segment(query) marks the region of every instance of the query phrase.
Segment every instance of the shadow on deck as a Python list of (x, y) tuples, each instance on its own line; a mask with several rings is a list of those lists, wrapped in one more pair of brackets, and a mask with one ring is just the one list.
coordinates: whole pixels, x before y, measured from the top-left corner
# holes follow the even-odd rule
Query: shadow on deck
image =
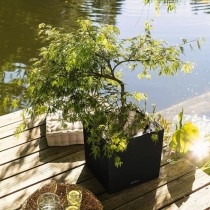
[(46, 181), (53, 178), (59, 182), (72, 183), (78, 183), (93, 192), (102, 203), (105, 209), (109, 210), (114, 209), (125, 210), (176, 209), (191, 209), (201, 210), (210, 208), (210, 177), (197, 168), (186, 159), (182, 159), (172, 164), (168, 164), (167, 148), (163, 148), (163, 155), (161, 165), (161, 173), (159, 178), (130, 188), (117, 193), (111, 194), (107, 193), (91, 172), (85, 165), (83, 145), (78, 145), (63, 147), (48, 147), (46, 143), (45, 130), (45, 123), (44, 118), (40, 118), (35, 122), (31, 123), (25, 131), (21, 133), (18, 139), (13, 135), (16, 128), (21, 122), (20, 112), (10, 114), (0, 117), (0, 205), (3, 210), (12, 209), (21, 209), (21, 206), (28, 196), (40, 187)]

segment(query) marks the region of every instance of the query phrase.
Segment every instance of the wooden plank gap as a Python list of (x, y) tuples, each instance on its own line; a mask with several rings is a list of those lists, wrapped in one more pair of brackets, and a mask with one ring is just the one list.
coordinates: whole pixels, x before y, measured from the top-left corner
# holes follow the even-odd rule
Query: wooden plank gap
[[(3, 127), (0, 127), (0, 139), (4, 139), (3, 138), (11, 136), (15, 134), (17, 127), (23, 122), (19, 121), (21, 122), (17, 122), (11, 125), (7, 125)], [(36, 127), (46, 124), (46, 122), (45, 118), (42, 117), (44, 116), (42, 116), (38, 117), (36, 120), (32, 121), (34, 120), (29, 121), (26, 128), (23, 132), (27, 130), (29, 130), (35, 127)]]
[[(45, 137), (41, 137), (41, 138), (34, 139), (25, 143), (20, 144), (10, 148), (0, 151), (0, 155), (2, 153), (3, 155), (3, 153), (12, 149), (14, 149), (23, 145), (30, 143), (32, 143), (39, 140), (44, 139), (45, 139)], [(0, 166), (6, 163), (11, 162), (20, 158), (28, 156), (28, 155), (33, 154), (33, 152), (30, 152), (32, 153), (21, 156), (17, 158), (11, 159), (11, 160), (0, 164)], [(48, 147), (41, 149), (35, 152), (34, 153), (38, 152), (44, 150), (48, 149)]]
[[(49, 159), (49, 160), (42, 163), (40, 163), (37, 165), (24, 170), (11, 175), (3, 178), (2, 180), (0, 176), (0, 181), (7, 180), (5, 179), (11, 178), (22, 173), (24, 173), (31, 170), (39, 167), (46, 164), (56, 161), (70, 155), (72, 155), (78, 152), (80, 152), (84, 149), (82, 148), (77, 148), (79, 149), (75, 149), (75, 151), (71, 152), (73, 151), (70, 151), (67, 153), (63, 155), (53, 159)], [(29, 156), (33, 155), (37, 153), (43, 152), (43, 151), (51, 148), (48, 148), (32, 153), (21, 158), (19, 159), (23, 159)], [(0, 167), (0, 169), (2, 171), (4, 170)], [(12, 161), (10, 162), (12, 162), (16, 161), (14, 160)], [(17, 158), (16, 160), (18, 160)], [(0, 165), (1, 166), (3, 165)]]
[[(55, 177), (60, 175), (69, 171), (69, 169), (67, 170), (65, 170), (52, 176), (50, 176), (46, 178), (39, 181), (35, 182), (34, 183), (27, 186), (14, 191), (10, 193), (4, 195), (0, 197), (0, 199), (1, 199), (8, 196), (18, 192), (25, 189), (29, 187), (31, 187), (35, 185), (41, 183), (39, 182), (47, 181), (47, 180), (55, 178)], [(84, 162), (83, 164), (82, 164), (78, 166), (72, 167), (71, 170), (73, 170), (85, 164)]]
[[(14, 194), (12, 194), (2, 199), (1, 200), (1, 208), (5, 210), (8, 210), (21, 209), (21, 206), (25, 201), (32, 193), (40, 188), (45, 183), (46, 179), (48, 184), (49, 182), (48, 178), (47, 180), (46, 178), (45, 181), (41, 182), (40, 183), (27, 188), (18, 192)], [(80, 166), (79, 166), (73, 170), (70, 169), (63, 174), (57, 176), (52, 179), (56, 180), (58, 182), (73, 184), (81, 182), (87, 180), (90, 176), (92, 177), (93, 175), (87, 167), (88, 166), (82, 165)], [(94, 189), (96, 188), (94, 187), (93, 187)]]
[[(0, 199), (2, 196), (4, 197), (12, 193), (31, 185), (32, 184), (38, 181), (48, 178), (48, 179), (55, 175), (60, 174), (70, 169), (72, 169), (85, 163), (84, 158), (84, 151), (80, 151), (73, 154), (68, 155), (63, 158), (59, 158), (59, 162), (51, 162), (38, 167), (36, 169), (32, 169), (26, 172), (0, 182), (0, 190), (1, 188), (0, 195)], [(33, 177), (33, 179), (30, 178)]]
[(25, 131), (19, 134), (19, 137), (11, 136), (5, 138), (0, 140), (0, 145), (1, 151), (6, 151), (4, 150), (9, 149), (23, 144), (31, 141), (38, 138), (45, 137), (46, 135), (46, 127), (43, 123), (43, 125), (39, 126), (36, 127), (27, 131)]

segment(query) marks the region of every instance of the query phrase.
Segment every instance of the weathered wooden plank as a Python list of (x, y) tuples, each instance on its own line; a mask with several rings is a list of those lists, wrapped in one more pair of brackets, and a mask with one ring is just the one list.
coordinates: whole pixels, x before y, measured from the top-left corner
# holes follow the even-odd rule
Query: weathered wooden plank
[(169, 147), (165, 146), (164, 146), (162, 150), (161, 159), (161, 166), (163, 166), (169, 163), (169, 159), (171, 158), (170, 155), (170, 151)]
[[(195, 191), (199, 190), (203, 185), (203, 188), (206, 184), (210, 184), (210, 177), (208, 176), (203, 172), (199, 169), (195, 170), (197, 171), (193, 171), (181, 177), (170, 182), (166, 181), (168, 183), (146, 194), (141, 196), (130, 202), (116, 209), (121, 210), (138, 209), (138, 207), (141, 207), (141, 210), (156, 209), (160, 209), (173, 202), (190, 194)], [(188, 202), (186, 199), (185, 203)], [(179, 170), (181, 169), (180, 167)]]
[[(2, 127), (0, 127), (0, 139), (2, 139), (8, 136), (14, 135), (15, 132), (17, 128), (23, 121), (21, 120), (17, 122), (14, 122), (16, 123), (6, 125)], [(28, 121), (26, 125), (26, 129), (24, 130), (27, 130), (31, 128), (36, 127), (45, 123), (45, 115), (43, 115), (38, 117), (34, 120), (32, 120), (28, 119)], [(1, 121), (1, 116), (0, 119)]]
[(13, 147), (4, 151), (0, 152), (0, 166), (7, 163), (18, 159), (34, 153), (38, 152), (38, 151), (46, 149), (48, 147), (47, 144), (46, 137), (42, 137), (31, 141), (24, 144), (19, 145), (15, 147)]
[(9, 148), (17, 146), (30, 141), (34, 139), (36, 139), (42, 137), (46, 135), (46, 127), (44, 123), (43, 125), (36, 127), (35, 127), (32, 129), (27, 130), (19, 134), (19, 137), (14, 136), (14, 135), (4, 138), (0, 140), (0, 152), (4, 150), (9, 149)]
[(10, 194), (16, 191), (24, 188), (40, 181), (56, 175), (56, 174), (63, 173), (63, 172), (73, 168), (81, 165), (84, 164), (84, 151), (81, 151), (58, 159), (54, 162), (50, 162), (41, 166), (38, 167), (17, 175), (13, 177), (6, 179), (0, 182), (0, 190), (1, 188), (0, 194), (0, 198), (1, 198)]
[[(53, 177), (53, 179), (58, 180), (56, 181), (66, 183), (73, 184), (78, 183), (88, 188), (88, 189), (94, 189), (99, 192), (101, 190), (96, 188), (101, 188), (100, 184), (94, 186), (92, 180), (93, 175), (88, 168), (83, 165), (82, 165), (78, 167), (77, 167), (72, 170), (72, 169), (65, 171), (62, 173)], [(41, 181), (37, 183), (35, 181), (34, 184), (23, 189), (19, 191), (1, 199), (0, 200), (0, 206), (5, 210), (9, 210), (20, 209), (20, 207), (29, 196), (30, 195), (35, 191), (40, 188), (40, 186), (44, 184), (47, 181), (43, 180), (39, 180)]]
[(205, 210), (210, 209), (210, 185), (208, 185), (203, 188), (197, 191), (182, 199), (177, 201), (169, 206), (166, 207), (162, 210), (186, 210)]
[[(100, 184), (96, 179), (94, 179), (88, 182), (85, 182), (84, 186), (91, 190), (93, 192), (97, 194), (97, 193), (101, 193), (105, 191), (104, 190), (102, 186)], [(27, 165), (27, 162), (30, 162), (31, 158), (28, 157), (23, 158), (25, 159), (27, 158), (28, 161), (24, 161), (23, 166), (19, 166), (21, 167), (17, 169), (20, 171), (23, 168), (28, 167), (24, 165)], [(51, 155), (49, 154), (47, 152), (45, 157), (43, 157), (43, 160), (47, 161), (44, 159), (46, 158), (48, 158), (46, 157)], [(164, 165), (166, 161), (166, 157), (164, 160)], [(44, 150), (44, 152), (46, 152), (49, 150)], [(65, 148), (62, 148), (60, 147), (61, 150)], [(29, 163), (30, 165), (33, 163)], [(24, 144), (23, 147), (24, 149)], [(99, 186), (101, 187), (96, 187)], [(35, 159), (34, 161), (36, 161)], [(8, 174), (10, 174), (9, 172)], [(27, 178), (27, 175), (26, 176)]]
[[(195, 167), (188, 161), (185, 159), (180, 159), (180, 160), (175, 163), (177, 164), (168, 164), (161, 167), (160, 176), (158, 179), (155, 179), (150, 181), (133, 187), (111, 195), (107, 193), (105, 193), (100, 196), (99, 197), (102, 202), (104, 206), (107, 210), (116, 208), (121, 206), (124, 205), (128, 208), (130, 204), (129, 201), (130, 202), (150, 192), (154, 191), (162, 186), (166, 186), (166, 184), (188, 173), (195, 171)], [(127, 206), (125, 203), (129, 203)], [(136, 208), (131, 208), (134, 209)]]
[(125, 210), (134, 209), (157, 209), (161, 208), (170, 209), (176, 208), (185, 209), (193, 209), (195, 205), (204, 209), (210, 207), (206, 204), (200, 205), (206, 202), (208, 198), (210, 181), (200, 170), (196, 170), (188, 161), (183, 159), (172, 165), (168, 164), (167, 159), (169, 159), (167, 148), (164, 148), (161, 164), (161, 174), (160, 178), (143, 184), (138, 185), (118, 193), (112, 194), (105, 193), (104, 189), (101, 185), (88, 169), (84, 165), (84, 153), (78, 149), (73, 150), (74, 154), (63, 148), (60, 147), (61, 153), (55, 148), (51, 148), (47, 149), (45, 135), (45, 125), (40, 121), (35, 128), (23, 132), (17, 140), (12, 134), (15, 128), (21, 121), (21, 117), (16, 119), (11, 119), (8, 126), (0, 121), (0, 151), (0, 177), (4, 178), (0, 185), (0, 205), (3, 210), (11, 210), (18, 209), (23, 201), (42, 184), (42, 182), (53, 177), (60, 181), (71, 183), (77, 182), (86, 187), (94, 193), (98, 194), (106, 209), (127, 209)]
[(0, 127), (4, 127), (3, 126), (11, 124), (22, 120), (22, 119), (21, 115), (22, 111), (21, 109), (20, 111), (18, 111), (8, 114), (1, 116), (0, 117)]
[(55, 161), (60, 158), (71, 154), (79, 151), (83, 150), (83, 146), (81, 145), (72, 145), (74, 146), (62, 147), (55, 147), (47, 148), (47, 149), (36, 152), (28, 156), (24, 157), (18, 159), (8, 163), (0, 166), (0, 181), (1, 181), (9, 177), (14, 176), (23, 172), (50, 162)]

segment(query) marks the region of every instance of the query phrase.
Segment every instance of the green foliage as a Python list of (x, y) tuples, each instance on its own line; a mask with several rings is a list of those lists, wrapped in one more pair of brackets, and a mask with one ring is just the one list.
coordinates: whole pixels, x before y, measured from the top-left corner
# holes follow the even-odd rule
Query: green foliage
[(155, 1), (151, 0), (144, 0), (144, 3), (147, 4), (153, 3), (155, 4), (156, 14), (157, 15), (159, 15), (159, 8), (163, 5), (165, 5), (167, 8), (168, 12), (175, 11), (176, 7), (175, 2), (176, 4), (177, 0), (153, 0)]
[(116, 156), (114, 162), (115, 160), (115, 166), (117, 167), (121, 167), (123, 163), (121, 160), (122, 159), (118, 156)]
[[(116, 156), (115, 157), (117, 167), (122, 164), (117, 154), (126, 150), (128, 144), (130, 139), (139, 129), (143, 130), (150, 122), (150, 118), (138, 107), (137, 103), (131, 101), (140, 102), (146, 98), (144, 93), (130, 92), (126, 91), (125, 84), (123, 80), (122, 66), (129, 66), (131, 71), (137, 71), (139, 75), (139, 79), (145, 78), (150, 79), (152, 71), (157, 71), (159, 75), (174, 76), (182, 67), (185, 72), (189, 72), (194, 67), (190, 64), (180, 59), (180, 56), (183, 52), (183, 42), (181, 49), (179, 45), (171, 46), (164, 41), (154, 39), (151, 35), (151, 30), (152, 26), (147, 22), (145, 25), (145, 33), (140, 36), (127, 39), (120, 40), (118, 36), (120, 32), (117, 27), (110, 25), (95, 25), (89, 20), (78, 20), (79, 28), (75, 33), (67, 33), (60, 29), (43, 24), (39, 24), (39, 36), (45, 43), (45, 47), (41, 48), (38, 60), (33, 58), (33, 64), (32, 69), (20, 84), (28, 84), (22, 95), (21, 100), (27, 100), (27, 106), (31, 107), (28, 111), (29, 115), (34, 118), (36, 116), (47, 112), (52, 114), (58, 110), (63, 110), (63, 119), (69, 121), (81, 120), (86, 129), (91, 127), (90, 134), (88, 141), (92, 146), (92, 153), (96, 158), (102, 153), (108, 157)], [(106, 141), (101, 152), (100, 150), (101, 136), (105, 137)], [(10, 103), (15, 107), (21, 103), (16, 100)], [(130, 120), (130, 115), (131, 111), (135, 113)], [(9, 102), (5, 99), (5, 105)]]
[(157, 121), (164, 130), (164, 139), (163, 139), (166, 144), (168, 144), (171, 139), (171, 130), (172, 122), (169, 120), (167, 120), (160, 114), (159, 113), (155, 119), (155, 121)]
[(187, 153), (195, 141), (198, 140), (199, 136), (199, 130), (197, 127), (197, 126), (190, 122), (185, 123), (184, 125), (182, 124), (183, 116), (183, 109), (182, 112), (179, 113), (178, 117), (179, 125), (176, 125), (176, 130), (172, 136), (172, 139), (169, 145), (172, 149), (176, 151), (177, 155), (183, 156), (184, 155)]
[(152, 136), (151, 137), (153, 142), (157, 142), (158, 140), (158, 134), (152, 134)]
[(4, 98), (3, 102), (3, 106), (6, 111), (6, 107), (7, 108), (9, 103), (11, 100), (8, 96)]
[(178, 126), (176, 126), (176, 130), (183, 128), (182, 127), (182, 125), (183, 121), (182, 123), (183, 119), (183, 115), (184, 113), (183, 108), (182, 110), (178, 115), (179, 128)]
[(210, 175), (210, 161), (206, 163), (201, 169), (206, 173), (209, 175)]

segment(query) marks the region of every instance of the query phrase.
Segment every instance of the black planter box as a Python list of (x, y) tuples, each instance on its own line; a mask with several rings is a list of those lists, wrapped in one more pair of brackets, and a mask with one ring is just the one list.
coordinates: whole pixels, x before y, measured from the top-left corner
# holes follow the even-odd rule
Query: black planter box
[(155, 178), (159, 177), (161, 156), (162, 150), (163, 140), (163, 136), (164, 130), (159, 130), (158, 135), (158, 141), (154, 142), (151, 138), (153, 132), (144, 134), (133, 138), (128, 145), (127, 150), (124, 152), (119, 154), (122, 160), (123, 164), (121, 167), (117, 168), (114, 164), (113, 158), (110, 159), (102, 157), (96, 159), (95, 160), (91, 154), (91, 150), (90, 146), (87, 142), (88, 132), (84, 130), (85, 153), (86, 163), (87, 165), (95, 175), (100, 182), (109, 193), (113, 193), (134, 185), (138, 183), (142, 183)]

